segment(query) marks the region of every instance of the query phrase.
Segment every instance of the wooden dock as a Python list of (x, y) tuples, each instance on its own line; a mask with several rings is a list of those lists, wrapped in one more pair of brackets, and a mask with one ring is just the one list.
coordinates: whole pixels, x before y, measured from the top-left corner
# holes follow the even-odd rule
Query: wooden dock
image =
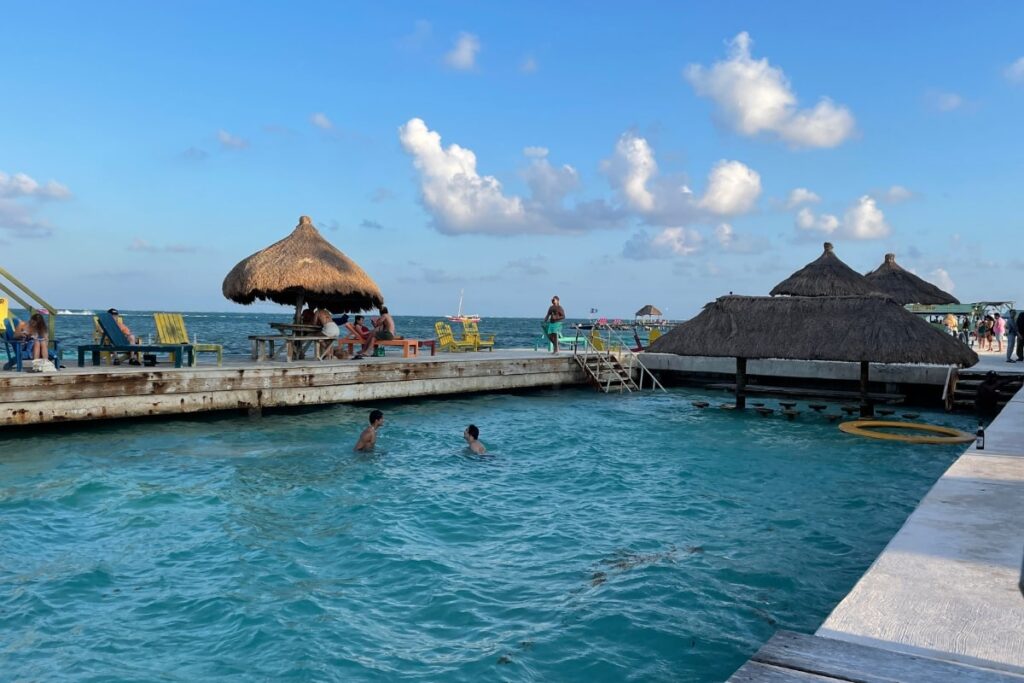
[(833, 682), (884, 683), (907, 682), (934, 683), (955, 681), (965, 683), (1024, 683), (1024, 677), (1013, 673), (907, 654), (826, 638), (780, 631), (729, 679), (729, 683), (826, 683)]
[(120, 366), (70, 367), (55, 373), (0, 372), (0, 427), (163, 415), (168, 416), (216, 411), (239, 410), (254, 413), (270, 408), (354, 402), (584, 384), (587, 379), (571, 354), (502, 350), (485, 353), (440, 354), (436, 356), (367, 358), (359, 361), (260, 362), (226, 360), (223, 366), (202, 365), (192, 368)]

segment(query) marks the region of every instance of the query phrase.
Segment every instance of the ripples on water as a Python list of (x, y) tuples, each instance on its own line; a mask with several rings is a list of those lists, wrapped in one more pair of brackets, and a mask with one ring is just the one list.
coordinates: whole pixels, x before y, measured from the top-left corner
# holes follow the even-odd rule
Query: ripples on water
[[(812, 414), (793, 421), (692, 408), (695, 391), (617, 397), (567, 390), (381, 405), (388, 419), (375, 454), (354, 454), (350, 448), (366, 419), (367, 407), (342, 406), (249, 419), (233, 417), (97, 426), (63, 435), (0, 437), (0, 679), (201, 680), (227, 676), (254, 680), (723, 680), (778, 627), (811, 632), (864, 571), (929, 487), (960, 451), (959, 447), (913, 446), (851, 438)], [(470, 421), (480, 425), (488, 456), (471, 456), (459, 437)], [(968, 428), (965, 419), (923, 414), (934, 422)]]

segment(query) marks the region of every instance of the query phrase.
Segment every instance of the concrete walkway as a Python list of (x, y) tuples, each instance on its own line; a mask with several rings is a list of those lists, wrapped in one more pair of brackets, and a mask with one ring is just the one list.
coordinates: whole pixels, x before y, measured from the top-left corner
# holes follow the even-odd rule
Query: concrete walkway
[[(876, 647), (1024, 673), (1024, 598), (1019, 587), (1024, 551), (1024, 390), (1018, 392), (986, 431), (986, 448), (979, 452), (972, 446), (943, 475), (859, 582), (822, 625), (817, 635)], [(1004, 364), (1008, 368), (1020, 368), (1021, 364)]]

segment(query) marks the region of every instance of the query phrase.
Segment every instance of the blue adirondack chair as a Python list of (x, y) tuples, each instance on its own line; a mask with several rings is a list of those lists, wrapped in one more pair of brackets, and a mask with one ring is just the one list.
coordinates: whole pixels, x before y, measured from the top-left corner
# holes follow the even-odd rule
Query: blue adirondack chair
[(106, 312), (97, 315), (99, 325), (103, 332), (102, 344), (78, 345), (78, 366), (84, 366), (86, 352), (90, 352), (92, 356), (92, 365), (100, 365), (100, 352), (127, 353), (170, 353), (174, 359), (174, 365), (177, 369), (182, 367), (183, 359), (187, 356), (189, 366), (194, 365), (194, 347), (190, 344), (131, 344), (118, 325), (114, 317)]
[[(33, 340), (15, 339), (14, 331), (21, 322), (16, 318), (4, 320), (3, 340), (8, 360), (3, 367), (4, 371), (13, 368), (19, 372), (23, 370), (23, 360), (32, 360), (32, 350), (35, 342)], [(48, 349), (48, 357), (54, 364), (57, 369), (61, 368), (59, 347), (60, 341), (52, 338), (53, 350)]]

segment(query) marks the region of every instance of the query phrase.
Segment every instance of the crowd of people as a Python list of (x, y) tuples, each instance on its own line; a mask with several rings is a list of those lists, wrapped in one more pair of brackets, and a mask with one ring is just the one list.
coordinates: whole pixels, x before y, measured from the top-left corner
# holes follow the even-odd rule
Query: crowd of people
[(1005, 350), (1003, 345), (1005, 337), (1006, 363), (1024, 362), (1024, 312), (1011, 308), (1005, 315), (997, 311), (983, 316), (974, 321), (967, 316), (957, 316), (948, 312), (941, 322), (949, 334), (957, 337), (965, 344), (980, 351), (1001, 353)]
[[(322, 335), (338, 340), (352, 340), (362, 345), (359, 352), (352, 357), (356, 360), (362, 359), (367, 355), (372, 355), (378, 342), (401, 339), (397, 333), (394, 319), (385, 305), (379, 309), (379, 316), (371, 320), (369, 328), (365, 323), (366, 319), (364, 315), (356, 315), (352, 318), (347, 314), (335, 316), (326, 308), (307, 307), (300, 316), (300, 323), (318, 328)], [(331, 351), (335, 342), (327, 340), (321, 342), (320, 357), (332, 356), (342, 360), (348, 357), (348, 352), (339, 344)], [(347, 335), (342, 337), (343, 330)]]

